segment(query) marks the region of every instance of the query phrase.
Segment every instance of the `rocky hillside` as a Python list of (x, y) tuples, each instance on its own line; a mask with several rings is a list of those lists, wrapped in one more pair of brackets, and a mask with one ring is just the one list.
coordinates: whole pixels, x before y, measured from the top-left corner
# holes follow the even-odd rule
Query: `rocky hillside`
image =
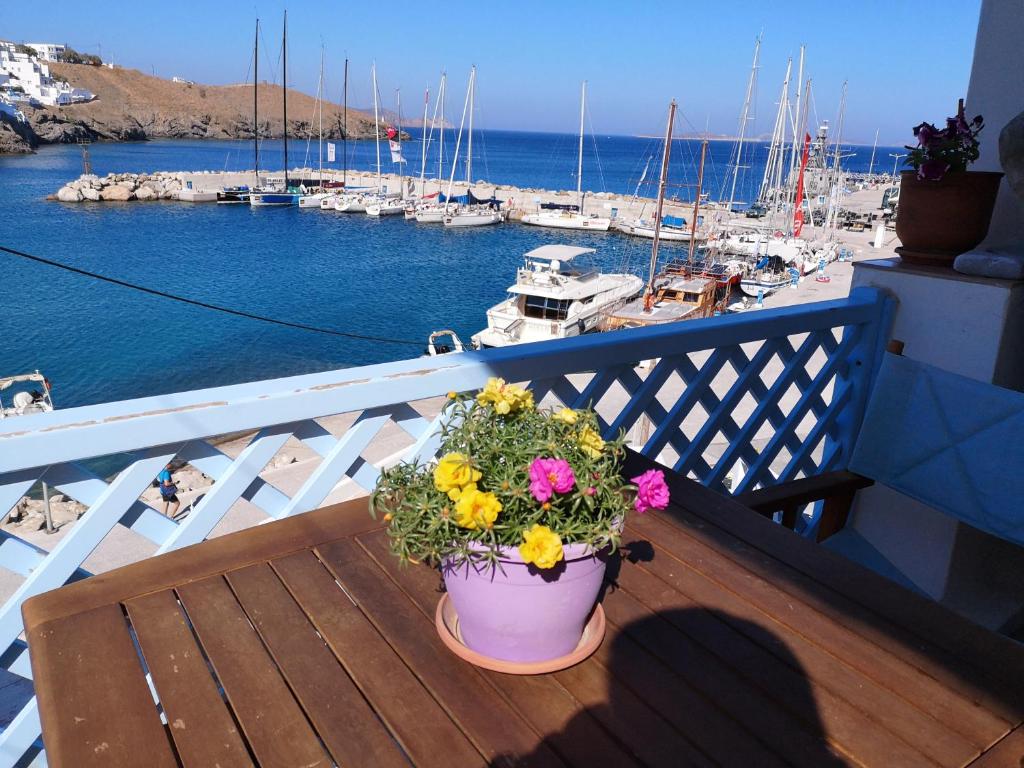
[[(51, 73), (68, 81), (73, 86), (87, 89), (98, 95), (95, 101), (63, 107), (24, 108), (32, 130), (18, 141), (11, 137), (14, 128), (10, 123), (0, 124), (0, 151), (26, 151), (37, 143), (68, 143), (80, 139), (103, 140), (143, 140), (151, 138), (226, 139), (252, 138), (253, 90), (251, 84), (216, 86), (178, 83), (144, 74), (138, 70), (66, 64), (51, 64)], [(283, 135), (281, 86), (261, 83), (259, 89), (260, 136), (279, 137)], [(314, 116), (315, 99), (309, 95), (288, 89), (288, 128), (291, 136), (306, 136)], [(373, 138), (373, 116), (357, 110), (348, 109), (348, 137), (353, 138)], [(337, 105), (326, 104), (323, 121), (325, 135), (338, 140), (344, 133), (342, 111)]]

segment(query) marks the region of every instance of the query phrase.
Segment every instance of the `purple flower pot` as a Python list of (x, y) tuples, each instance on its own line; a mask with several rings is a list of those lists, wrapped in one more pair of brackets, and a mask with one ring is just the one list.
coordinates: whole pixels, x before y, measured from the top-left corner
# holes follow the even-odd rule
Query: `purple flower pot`
[(567, 655), (577, 647), (602, 585), (607, 561), (607, 552), (595, 553), (587, 544), (571, 544), (564, 547), (564, 559), (551, 569), (541, 570), (523, 562), (515, 548), (501, 548), (499, 568), (484, 562), (444, 562), (442, 570), (446, 588), (459, 620), (460, 634), (465, 645), (477, 652), (493, 658), (517, 662), (543, 661)]

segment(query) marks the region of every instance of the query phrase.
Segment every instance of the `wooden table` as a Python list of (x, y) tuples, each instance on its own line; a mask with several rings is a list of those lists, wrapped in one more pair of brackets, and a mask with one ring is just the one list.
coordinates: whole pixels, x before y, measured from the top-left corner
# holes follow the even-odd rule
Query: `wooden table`
[[(557, 674), (523, 678), (481, 671), (450, 655), (434, 632), (433, 615), (439, 596), (437, 574), (425, 567), (398, 567), (363, 499), (244, 531), (82, 581), (26, 602), (24, 613), (49, 765), (61, 767), (114, 766), (394, 766), (551, 765), (910, 766), (1019, 766), (1024, 747), (1024, 648), (992, 634), (687, 480), (671, 478), (675, 506), (663, 513), (631, 517), (625, 536), (629, 552), (602, 600), (609, 625), (603, 645), (590, 660)], [(146, 680), (144, 661), (161, 704), (163, 719)]]

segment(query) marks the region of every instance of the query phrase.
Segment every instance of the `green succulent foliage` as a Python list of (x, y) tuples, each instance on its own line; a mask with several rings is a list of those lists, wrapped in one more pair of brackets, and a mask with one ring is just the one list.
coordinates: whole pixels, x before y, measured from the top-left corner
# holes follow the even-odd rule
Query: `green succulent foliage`
[[(482, 472), (476, 488), (495, 495), (503, 507), (493, 527), (483, 531), (459, 527), (455, 521), (455, 502), (435, 487), (432, 464), (402, 463), (383, 471), (370, 500), (371, 514), (385, 518), (392, 551), (402, 561), (438, 563), (452, 557), (457, 563), (466, 559), (496, 561), (500, 547), (519, 547), (525, 531), (535, 524), (546, 525), (561, 537), (563, 544), (585, 543), (596, 549), (619, 546), (618, 525), (629, 510), (634, 488), (621, 478), (620, 466), (624, 455), (624, 435), (606, 442), (597, 456), (586, 450), (580, 439), (586, 430), (601, 434), (595, 412), (581, 409), (574, 425), (554, 417), (555, 411), (530, 408), (503, 415), (489, 405), (476, 403), (471, 395), (456, 395), (445, 404), (440, 455), (456, 452), (468, 456), (474, 468)], [(568, 493), (553, 495), (547, 504), (539, 503), (530, 492), (529, 466), (536, 458), (559, 458), (569, 462), (577, 482)]]

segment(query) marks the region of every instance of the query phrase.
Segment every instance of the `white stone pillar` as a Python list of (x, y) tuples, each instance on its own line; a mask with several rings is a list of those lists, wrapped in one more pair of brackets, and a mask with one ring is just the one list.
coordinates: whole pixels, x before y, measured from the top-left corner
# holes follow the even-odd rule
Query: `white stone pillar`
[[(1000, 171), (998, 140), (1002, 128), (1024, 108), (1024, 0), (983, 0), (981, 8), (966, 106), (969, 119), (978, 113), (984, 116), (986, 127), (980, 137), (980, 158), (971, 168), (982, 171)], [(1016, 197), (1004, 178), (998, 197), (988, 236), (981, 247), (985, 249), (1024, 255), (1024, 202)]]

